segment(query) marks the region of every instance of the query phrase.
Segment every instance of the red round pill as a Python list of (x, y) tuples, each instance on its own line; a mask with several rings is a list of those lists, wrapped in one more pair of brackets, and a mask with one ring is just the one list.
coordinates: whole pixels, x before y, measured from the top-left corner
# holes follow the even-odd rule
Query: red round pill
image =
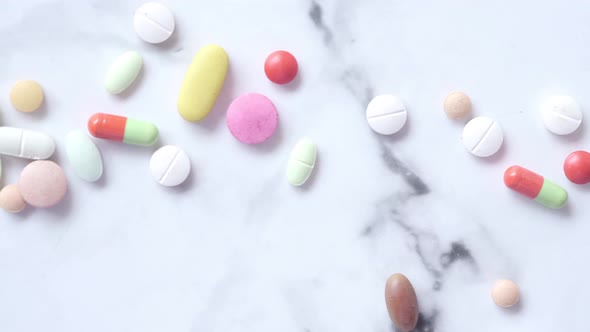
[(575, 151), (569, 155), (566, 159), (564, 163), (564, 171), (567, 178), (572, 182), (576, 184), (585, 184), (590, 182), (590, 153), (583, 151)]
[(277, 84), (286, 84), (292, 81), (296, 76), (298, 72), (298, 65), (297, 61), (293, 55), (289, 52), (280, 50), (272, 53), (266, 59), (264, 67), (265, 73), (269, 80)]

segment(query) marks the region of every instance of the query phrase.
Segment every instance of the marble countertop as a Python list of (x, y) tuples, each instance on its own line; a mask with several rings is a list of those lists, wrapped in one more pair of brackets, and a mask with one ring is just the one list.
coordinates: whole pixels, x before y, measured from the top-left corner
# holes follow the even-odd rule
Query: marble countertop
[[(0, 14), (0, 114), (2, 124), (45, 131), (53, 135), (59, 144), (55, 160), (65, 167), (71, 190), (62, 205), (49, 210), (28, 210), (18, 215), (0, 214), (0, 331), (37, 331), (175, 331), (280, 331), (284, 332), (357, 331), (393, 331), (384, 304), (383, 288), (388, 275), (402, 271), (413, 283), (419, 298), (421, 317), (417, 331), (440, 332), (479, 331), (585, 331), (590, 286), (586, 281), (590, 228), (589, 187), (569, 184), (561, 169), (566, 154), (577, 149), (588, 149), (588, 124), (572, 137), (558, 137), (543, 129), (538, 102), (547, 95), (562, 93), (575, 97), (584, 109), (590, 109), (590, 48), (588, 44), (590, 8), (585, 1), (355, 0), (254, 0), (198, 1), (162, 0), (176, 15), (177, 29), (173, 39), (158, 47), (141, 42), (132, 29), (132, 15), (140, 0), (6, 0)], [(154, 150), (97, 140), (105, 162), (105, 179), (93, 185), (76, 178), (64, 157), (64, 136), (69, 130), (83, 128), (89, 116), (99, 110), (156, 122), (161, 132), (160, 144), (174, 144), (184, 148), (192, 159), (194, 173), (188, 184), (174, 190), (161, 187), (149, 177), (149, 159)], [(183, 76), (196, 50), (209, 42), (224, 46), (230, 57), (230, 72), (214, 111), (202, 123), (186, 123), (176, 112), (176, 101)], [(473, 100), (475, 115), (488, 115), (499, 121), (505, 130), (505, 146), (497, 156), (479, 160), (466, 152), (460, 140), (463, 123), (448, 120), (441, 109), (445, 95), (456, 90), (465, 91)], [(233, 138), (225, 126), (224, 111), (234, 98), (245, 92), (262, 92), (274, 101), (280, 113), (280, 131), (262, 146), (245, 146)], [(512, 164), (523, 165), (561, 184), (570, 192), (570, 204), (561, 211), (549, 210), (507, 190), (501, 181), (504, 170)], [(365, 107), (374, 94), (397, 94), (407, 105), (410, 117), (404, 131), (390, 137), (373, 134), (365, 120)], [(136, 50), (144, 56), (144, 71), (130, 92), (116, 98), (105, 92), (101, 81), (110, 63), (125, 50)], [(289, 186), (284, 173), (290, 148), (303, 136), (319, 144), (318, 166), (309, 184), (300, 189)], [(7, 93), (16, 79), (37, 79), (45, 89), (47, 104), (39, 114), (20, 114), (11, 108)], [(287, 87), (272, 85), (262, 73), (265, 56), (277, 49), (287, 49), (299, 58), (300, 77)], [(522, 302), (515, 310), (499, 310), (490, 299), (491, 284), (498, 278), (511, 278), (521, 286)], [(26, 161), (3, 157), (3, 183), (14, 183)]]

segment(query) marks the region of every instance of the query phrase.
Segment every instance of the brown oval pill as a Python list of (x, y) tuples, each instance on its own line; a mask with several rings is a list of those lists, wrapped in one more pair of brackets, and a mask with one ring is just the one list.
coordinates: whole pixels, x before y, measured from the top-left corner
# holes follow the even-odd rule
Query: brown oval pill
[(25, 208), (26, 204), (17, 186), (15, 185), (6, 185), (0, 192), (0, 207), (7, 212), (12, 213), (17, 213), (21, 211)]
[(518, 286), (513, 281), (509, 280), (499, 280), (495, 282), (492, 291), (492, 299), (498, 306), (506, 308), (511, 307), (519, 301), (520, 297), (520, 292)]
[(447, 96), (444, 103), (444, 110), (448, 118), (453, 119), (461, 119), (465, 117), (471, 113), (472, 107), (471, 101), (469, 97), (465, 94), (461, 92), (454, 92)]
[(11, 103), (15, 109), (21, 112), (33, 112), (37, 110), (42, 104), (44, 99), (44, 95), (42, 87), (36, 82), (32, 80), (22, 80), (15, 83), (11, 90), (9, 95)]
[(401, 332), (408, 332), (413, 330), (416, 326), (419, 312), (416, 294), (412, 285), (408, 279), (403, 274), (394, 274), (388, 278), (385, 289), (385, 296), (386, 304), (390, 318)]

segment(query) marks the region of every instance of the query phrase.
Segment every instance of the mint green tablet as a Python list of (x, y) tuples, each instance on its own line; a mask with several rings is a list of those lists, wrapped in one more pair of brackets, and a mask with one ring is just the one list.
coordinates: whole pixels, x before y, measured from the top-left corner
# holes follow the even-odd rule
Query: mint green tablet
[(141, 55), (134, 51), (128, 51), (117, 58), (113, 63), (105, 75), (104, 84), (106, 90), (112, 94), (118, 94), (124, 91), (134, 82), (142, 68), (143, 62)]
[(76, 130), (69, 133), (66, 137), (66, 151), (67, 157), (75, 173), (84, 180), (90, 182), (94, 182), (101, 178), (103, 171), (103, 164), (100, 152), (90, 137), (80, 131)]
[(301, 139), (295, 146), (291, 152), (287, 168), (287, 177), (290, 184), (294, 186), (301, 186), (308, 180), (314, 168), (317, 155), (317, 147), (310, 139)]

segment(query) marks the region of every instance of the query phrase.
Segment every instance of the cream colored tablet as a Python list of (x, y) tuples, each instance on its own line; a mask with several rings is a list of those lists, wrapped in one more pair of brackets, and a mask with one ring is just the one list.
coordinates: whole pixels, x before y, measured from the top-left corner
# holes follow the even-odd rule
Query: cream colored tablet
[(32, 80), (22, 80), (15, 83), (10, 92), (10, 100), (12, 104), (15, 109), (21, 112), (33, 112), (40, 108), (42, 104), (44, 99), (44, 95), (42, 87), (36, 82)]

